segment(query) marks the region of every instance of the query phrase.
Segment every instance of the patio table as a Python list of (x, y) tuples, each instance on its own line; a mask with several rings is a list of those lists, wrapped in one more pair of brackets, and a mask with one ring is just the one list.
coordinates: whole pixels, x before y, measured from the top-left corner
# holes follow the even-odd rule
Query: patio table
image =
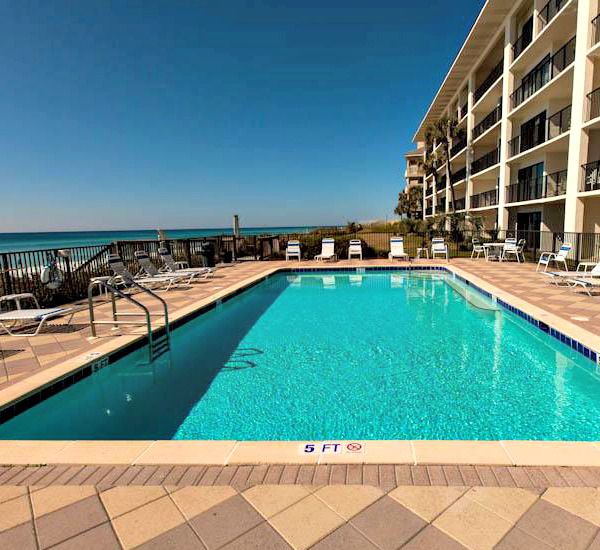
[(502, 261), (502, 251), (505, 245), (505, 242), (493, 242), (489, 243), (483, 243), (483, 247), (486, 249), (485, 258), (486, 256), (486, 261), (490, 261), (490, 258), (494, 258), (498, 260), (498, 261)]

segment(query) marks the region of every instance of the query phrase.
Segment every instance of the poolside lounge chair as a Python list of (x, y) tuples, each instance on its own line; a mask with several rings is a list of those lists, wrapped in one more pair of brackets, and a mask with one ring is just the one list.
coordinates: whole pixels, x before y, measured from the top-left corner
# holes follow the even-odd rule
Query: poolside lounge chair
[(566, 261), (568, 253), (572, 250), (572, 246), (570, 243), (564, 242), (557, 253), (553, 252), (542, 252), (539, 259), (536, 271), (539, 271), (540, 267), (544, 264), (544, 271), (547, 271), (550, 262), (554, 262), (556, 264), (562, 264), (564, 268), (564, 271), (568, 271), (568, 267)]
[(121, 258), (118, 254), (109, 254), (108, 259), (108, 264), (114, 274), (110, 281), (113, 284), (127, 286), (133, 284), (152, 289), (158, 289), (165, 286), (164, 290), (169, 290), (179, 282), (177, 277), (173, 277), (166, 274), (161, 274), (160, 276), (146, 277), (136, 277), (129, 272), (125, 266)]
[(354, 256), (358, 256), (361, 261), (363, 259), (362, 252), (362, 241), (357, 239), (353, 239), (349, 241), (348, 255), (348, 259), (350, 259)]
[(333, 260), (337, 260), (337, 255), (334, 250), (335, 244), (335, 240), (332, 238), (326, 238), (322, 240), (322, 252), (314, 257), (315, 261)]
[(477, 255), (476, 258), (479, 259), (480, 255), (483, 254), (485, 259), (487, 253), (486, 252), (486, 248), (483, 246), (478, 238), (472, 238), (472, 245), (473, 249), (472, 250), (471, 259), (474, 259), (475, 254)]
[(194, 278), (200, 275), (200, 273), (177, 272), (173, 273), (161, 273), (152, 262), (147, 252), (142, 250), (139, 250), (134, 252), (135, 257), (141, 269), (136, 275), (136, 277), (159, 277), (171, 279), (175, 282), (180, 283), (190, 284)]
[(553, 272), (543, 271), (542, 274), (550, 278), (550, 281), (558, 286), (573, 286), (572, 280), (577, 279), (590, 279), (596, 277), (600, 277), (600, 263), (590, 262), (580, 262), (578, 265), (576, 270), (568, 271), (559, 271)]
[(176, 262), (167, 248), (162, 247), (157, 250), (164, 265), (161, 272), (181, 274), (186, 273), (197, 273), (207, 277), (211, 276), (215, 270), (214, 268), (206, 267), (190, 268), (187, 262), (181, 261)]
[(409, 260), (409, 256), (404, 250), (404, 241), (403, 237), (390, 237), (390, 251), (388, 255), (388, 259), (404, 259)]
[(301, 251), (300, 242), (297, 240), (290, 240), (288, 242), (285, 254), (286, 261), (288, 261), (292, 258), (297, 258), (301, 262)]
[(521, 263), (521, 258), (523, 262), (525, 262), (524, 253), (524, 247), (526, 243), (525, 239), (521, 239), (515, 243), (509, 242), (505, 242), (502, 252), (501, 260), (503, 261), (507, 259), (507, 257), (512, 255), (516, 258), (518, 263)]
[[(65, 315), (70, 314), (66, 324), (71, 323), (75, 311), (71, 308), (60, 307), (52, 308), (40, 308), (39, 303), (35, 296), (30, 293), (7, 295), (0, 297), (0, 305), (4, 302), (14, 302), (16, 309), (9, 311), (0, 313), (0, 327), (7, 332), (10, 336), (18, 337), (37, 336), (48, 320)], [(15, 326), (23, 327), (31, 324), (35, 324), (35, 328), (28, 332), (14, 333)], [(36, 308), (26, 309), (21, 308), (21, 300), (32, 300)]]
[(449, 254), (448, 247), (443, 238), (438, 237), (431, 240), (431, 249), (432, 259), (435, 259), (436, 255), (440, 255), (444, 256), (449, 261)]
[(570, 286), (574, 289), (581, 287), (585, 290), (590, 297), (593, 297), (592, 291), (600, 287), (600, 268), (595, 275), (591, 275), (595, 270), (590, 271), (587, 276), (578, 278), (569, 279)]

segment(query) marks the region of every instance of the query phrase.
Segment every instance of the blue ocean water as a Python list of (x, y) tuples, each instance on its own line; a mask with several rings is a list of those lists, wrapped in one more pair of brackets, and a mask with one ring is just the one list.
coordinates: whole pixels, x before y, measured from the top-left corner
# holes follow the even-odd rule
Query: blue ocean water
[(399, 272), (278, 274), (174, 331), (172, 355), (147, 366), (144, 347), (0, 426), (0, 439), (181, 439), (294, 440), (331, 439), (503, 439), (598, 440), (600, 435), (600, 382), (594, 364), (512, 314), (475, 307), (445, 281), (446, 274)]
[[(67, 232), (11, 233), (0, 233), (0, 252), (22, 251), (76, 247), (80, 246), (108, 244), (117, 240), (155, 240), (157, 236), (157, 230), (138, 230), (134, 231), (89, 231)], [(231, 228), (210, 228), (206, 229), (187, 229), (165, 230), (168, 238), (173, 239), (214, 236), (233, 233)], [(301, 233), (308, 232), (315, 228), (308, 226), (288, 227), (255, 227), (241, 228), (241, 233), (246, 235), (269, 234)]]

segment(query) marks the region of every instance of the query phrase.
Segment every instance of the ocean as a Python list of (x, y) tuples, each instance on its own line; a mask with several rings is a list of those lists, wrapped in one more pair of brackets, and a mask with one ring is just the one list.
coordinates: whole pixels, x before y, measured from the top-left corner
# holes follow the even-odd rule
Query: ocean
[[(157, 238), (157, 230), (129, 230), (125, 231), (84, 231), (62, 232), (0, 233), (0, 253), (7, 252), (68, 248), (80, 246), (108, 244), (117, 240), (153, 240)], [(206, 228), (204, 229), (187, 229), (165, 230), (168, 239), (175, 239), (203, 237), (226, 234), (232, 235), (232, 228)], [(295, 227), (253, 227), (241, 228), (241, 234), (246, 235), (298, 233), (306, 233), (316, 228), (316, 226), (297, 226)]]

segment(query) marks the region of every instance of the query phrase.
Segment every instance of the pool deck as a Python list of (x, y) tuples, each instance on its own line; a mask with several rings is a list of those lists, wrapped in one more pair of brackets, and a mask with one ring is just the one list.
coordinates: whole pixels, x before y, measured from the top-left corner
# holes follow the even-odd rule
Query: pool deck
[[(469, 464), (503, 466), (549, 466), (600, 467), (600, 443), (592, 442), (466, 441), (372, 441), (340, 442), (340, 452), (304, 452), (304, 442), (128, 441), (37, 441), (25, 442), (1, 441), (0, 446), (0, 464), (31, 464), (212, 465), (229, 466), (265, 464), (403, 464), (414, 465), (441, 464)], [(68, 376), (105, 354), (111, 353), (143, 338), (143, 331), (137, 328), (113, 330), (107, 326), (102, 328), (97, 339), (91, 339), (87, 309), (75, 314), (71, 330), (58, 321), (37, 337), (19, 338), (0, 336), (0, 371), (4, 379), (0, 384), (0, 407), (15, 402), (25, 396), (35, 394), (54, 381)], [(449, 262), (411, 261), (413, 267), (438, 265), (446, 267), (507, 302), (595, 350), (600, 352), (600, 298), (593, 298), (550, 285), (545, 276), (535, 273), (535, 266), (456, 259)], [(196, 311), (245, 287), (282, 268), (307, 267), (329, 268), (404, 265), (383, 260), (341, 261), (333, 264), (308, 262), (248, 262), (219, 270), (214, 279), (160, 294), (168, 301), (171, 321), (182, 319)], [(110, 315), (110, 303), (97, 306), (98, 317), (108, 319)], [(347, 450), (347, 443), (360, 443), (359, 450), (352, 452)], [(145, 297), (141, 297), (155, 312), (159, 309)]]
[(68, 549), (178, 549), (279, 550), (292, 549), (419, 550), (551, 549), (578, 550), (600, 548), (600, 490), (582, 484), (574, 487), (553, 469), (538, 469), (536, 476), (515, 470), (512, 484), (497, 482), (492, 469), (467, 476), (457, 468), (381, 467), (289, 467), (278, 466), (228, 469), (202, 468), (162, 468), (54, 467), (0, 469), (0, 496), (0, 548), (25, 550), (53, 548)]

